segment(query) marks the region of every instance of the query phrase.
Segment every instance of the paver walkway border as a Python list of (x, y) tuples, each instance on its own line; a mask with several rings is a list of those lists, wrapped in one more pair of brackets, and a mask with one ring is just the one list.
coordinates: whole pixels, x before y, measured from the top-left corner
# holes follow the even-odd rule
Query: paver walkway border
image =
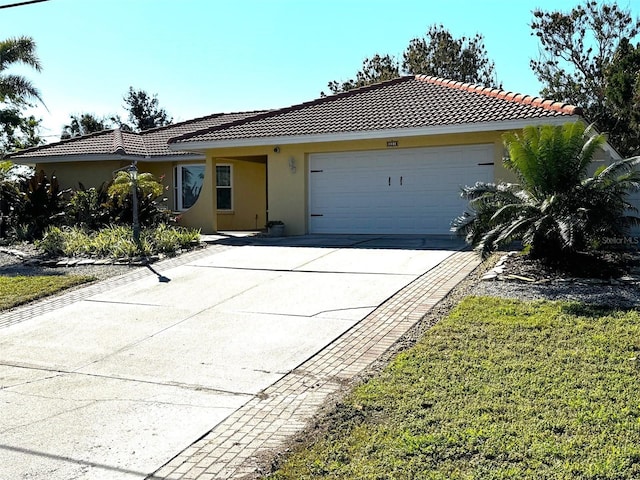
[(322, 350), (251, 400), (148, 478), (148, 480), (196, 480), (244, 479), (257, 478), (258, 456), (261, 452), (275, 452), (284, 446), (286, 440), (303, 429), (326, 400), (338, 391), (344, 383), (362, 372), (385, 352), (451, 290), (480, 264), (477, 254), (467, 251), (454, 254), (401, 290), (366, 317)]

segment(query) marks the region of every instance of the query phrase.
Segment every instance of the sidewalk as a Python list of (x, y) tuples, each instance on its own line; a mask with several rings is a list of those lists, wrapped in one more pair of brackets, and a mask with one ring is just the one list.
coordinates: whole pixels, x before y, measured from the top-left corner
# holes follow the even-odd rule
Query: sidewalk
[(389, 348), (480, 263), (474, 252), (457, 252), (395, 294), (374, 311), (322, 350), (248, 402), (204, 436), (148, 478), (149, 480), (176, 479), (200, 480), (257, 478), (258, 456), (270, 452), (275, 453), (285, 445), (286, 440), (303, 429), (324, 402), (340, 390), (343, 384), (362, 372)]

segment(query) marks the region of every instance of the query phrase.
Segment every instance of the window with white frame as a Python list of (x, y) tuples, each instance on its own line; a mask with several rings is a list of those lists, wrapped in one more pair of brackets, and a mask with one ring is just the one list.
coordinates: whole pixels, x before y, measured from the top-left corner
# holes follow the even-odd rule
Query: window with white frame
[(175, 181), (175, 206), (176, 210), (181, 211), (186, 210), (193, 206), (198, 198), (203, 184), (205, 169), (205, 164), (197, 165), (180, 165), (176, 166), (174, 171)]
[(216, 180), (217, 210), (225, 210), (229, 211), (233, 209), (232, 180), (232, 166), (230, 165), (218, 164), (220, 165), (216, 165)]

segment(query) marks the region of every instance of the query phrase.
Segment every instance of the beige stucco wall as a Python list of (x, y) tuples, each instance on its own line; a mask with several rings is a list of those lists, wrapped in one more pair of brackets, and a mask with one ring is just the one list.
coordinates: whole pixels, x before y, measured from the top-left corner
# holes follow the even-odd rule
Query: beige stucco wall
[[(232, 230), (258, 230), (263, 228), (266, 222), (266, 161), (246, 160), (218, 155), (207, 155), (205, 174), (202, 190), (198, 199), (192, 207), (180, 215), (178, 222), (182, 225), (200, 228), (203, 233), (213, 233), (217, 231)], [(217, 211), (216, 199), (215, 165), (232, 165), (232, 211)]]
[(232, 211), (228, 212), (218, 211), (217, 217), (217, 230), (258, 230), (263, 228), (266, 222), (266, 164), (252, 161), (245, 161), (226, 158), (216, 158), (216, 164), (232, 165)]
[(83, 184), (86, 188), (99, 187), (103, 182), (107, 182), (112, 179), (114, 171), (129, 164), (129, 162), (111, 161), (103, 162), (84, 162), (62, 163), (52, 163), (36, 164), (36, 170), (42, 170), (46, 173), (48, 177), (55, 174), (62, 188), (78, 189), (79, 182)]
[(172, 210), (174, 206), (173, 169), (174, 164), (170, 162), (154, 163), (156, 162), (138, 162), (137, 166), (140, 173), (150, 173), (164, 186), (164, 191), (163, 198), (167, 198), (163, 204), (165, 208)]

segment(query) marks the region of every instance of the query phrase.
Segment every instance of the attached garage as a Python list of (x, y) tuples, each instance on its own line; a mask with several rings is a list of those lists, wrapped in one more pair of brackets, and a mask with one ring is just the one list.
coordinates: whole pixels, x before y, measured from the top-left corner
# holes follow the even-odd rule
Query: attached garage
[(460, 196), (460, 188), (478, 181), (489, 182), (494, 179), (494, 144), (488, 145), (394, 149), (371, 151), (311, 154), (309, 164), (309, 233), (401, 234), (448, 234), (452, 219), (461, 214), (467, 204)]
[(450, 234), (450, 222), (464, 211), (467, 203), (459, 197), (461, 187), (480, 181), (501, 181), (506, 172), (497, 157), (502, 153), (502, 135), (531, 125), (558, 124), (579, 120), (581, 111), (578, 107), (517, 93), (429, 76), (419, 75), (398, 78), (354, 89), (281, 109), (264, 112), (223, 125), (183, 135), (170, 140), (172, 150), (205, 152), (208, 162), (215, 164), (229, 157), (266, 156), (266, 188), (267, 220), (284, 222), (286, 235), (301, 235), (309, 233), (414, 234)]

